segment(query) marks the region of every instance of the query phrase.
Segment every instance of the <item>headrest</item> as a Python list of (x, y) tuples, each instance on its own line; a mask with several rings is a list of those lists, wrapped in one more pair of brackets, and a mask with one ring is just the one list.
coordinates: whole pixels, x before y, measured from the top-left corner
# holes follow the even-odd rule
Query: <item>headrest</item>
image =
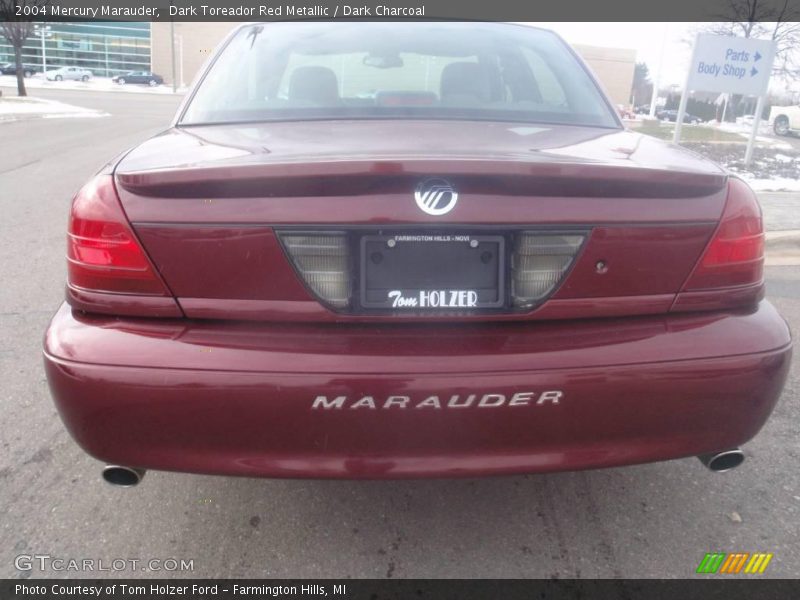
[(335, 73), (329, 67), (315, 66), (303, 66), (295, 69), (292, 73), (289, 84), (288, 94), (289, 100), (293, 100), (323, 105), (339, 104), (338, 82)]
[(458, 62), (449, 64), (442, 70), (440, 89), (441, 102), (453, 101), (486, 102), (491, 101), (491, 79), (488, 69), (482, 64), (470, 62)]

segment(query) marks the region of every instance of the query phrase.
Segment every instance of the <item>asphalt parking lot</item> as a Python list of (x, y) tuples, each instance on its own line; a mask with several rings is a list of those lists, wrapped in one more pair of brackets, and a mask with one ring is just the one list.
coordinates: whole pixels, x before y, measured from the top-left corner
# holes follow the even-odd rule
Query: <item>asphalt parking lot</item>
[[(166, 126), (179, 101), (170, 95), (124, 94), (43, 90), (36, 95), (109, 112), (106, 118), (31, 119), (0, 124), (0, 262), (3, 274), (0, 289), (0, 443), (0, 577), (76, 577), (76, 572), (15, 568), (18, 555), (43, 555), (71, 559), (193, 559), (193, 571), (171, 573), (147, 571), (95, 572), (88, 576), (311, 577), (690, 577), (706, 552), (774, 552), (766, 577), (800, 576), (800, 424), (800, 384), (795, 363), (783, 399), (759, 436), (744, 447), (747, 459), (742, 467), (724, 475), (707, 472), (696, 459), (598, 471), (485, 479), (369, 482), (241, 479), (149, 472), (140, 486), (131, 490), (115, 489), (100, 481), (101, 464), (84, 454), (66, 433), (50, 400), (41, 363), (41, 337), (49, 319), (62, 300), (65, 276), (64, 237), (69, 199), (84, 180), (113, 156)], [(795, 336), (800, 328), (800, 267), (786, 266), (768, 268), (769, 296), (790, 323)], [(781, 197), (787, 211), (791, 212), (791, 197)]]

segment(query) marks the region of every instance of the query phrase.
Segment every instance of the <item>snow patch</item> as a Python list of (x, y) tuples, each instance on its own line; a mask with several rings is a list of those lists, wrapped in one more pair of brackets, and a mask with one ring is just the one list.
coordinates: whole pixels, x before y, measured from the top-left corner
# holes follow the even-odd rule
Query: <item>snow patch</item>
[[(88, 82), (76, 81), (48, 81), (39, 72), (33, 76), (25, 80), (26, 88), (31, 89), (37, 89), (41, 88), (63, 90), (76, 90), (109, 91), (125, 93), (173, 94), (171, 85), (160, 85), (151, 87), (147, 85), (131, 84), (121, 85), (114, 82), (108, 77), (92, 77)], [(16, 78), (12, 76), (0, 76), (0, 87), (7, 87), (16, 89)], [(178, 94), (186, 93), (187, 87), (178, 87)]]
[(796, 192), (800, 192), (800, 179), (780, 178), (763, 179), (755, 178), (750, 173), (739, 173), (738, 175), (747, 182), (754, 191), (761, 192), (778, 192), (783, 191)]
[(1, 97), (0, 102), (0, 121), (16, 120), (25, 117), (61, 118), (68, 117), (105, 117), (110, 115), (105, 112), (86, 108), (51, 100), (31, 97)]

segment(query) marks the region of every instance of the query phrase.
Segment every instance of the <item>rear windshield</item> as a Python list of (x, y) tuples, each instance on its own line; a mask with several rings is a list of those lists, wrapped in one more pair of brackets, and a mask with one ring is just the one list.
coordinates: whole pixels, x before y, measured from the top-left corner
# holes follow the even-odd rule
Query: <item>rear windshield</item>
[(413, 118), (489, 120), (616, 127), (620, 126), (600, 91), (570, 50), (558, 37), (547, 31), (521, 26), (485, 23), (275, 23), (245, 26), (235, 34), (200, 84), (183, 115), (180, 124), (189, 124), (314, 119)]

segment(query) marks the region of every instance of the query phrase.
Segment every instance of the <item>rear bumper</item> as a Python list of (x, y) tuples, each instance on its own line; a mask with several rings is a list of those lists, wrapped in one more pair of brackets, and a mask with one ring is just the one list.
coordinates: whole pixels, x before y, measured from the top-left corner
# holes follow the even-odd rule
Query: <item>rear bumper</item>
[[(584, 469), (671, 459), (725, 449), (747, 442), (763, 426), (779, 397), (789, 369), (791, 342), (787, 325), (770, 304), (764, 301), (754, 311), (567, 322), (431, 326), (270, 325), (169, 320), (122, 319), (80, 315), (64, 304), (54, 317), (45, 338), (45, 367), (53, 398), (70, 433), (89, 454), (109, 463), (156, 469), (245, 476), (362, 478), (478, 475)], [(470, 407), (447, 407), (452, 395), (463, 405), (474, 394)]]

